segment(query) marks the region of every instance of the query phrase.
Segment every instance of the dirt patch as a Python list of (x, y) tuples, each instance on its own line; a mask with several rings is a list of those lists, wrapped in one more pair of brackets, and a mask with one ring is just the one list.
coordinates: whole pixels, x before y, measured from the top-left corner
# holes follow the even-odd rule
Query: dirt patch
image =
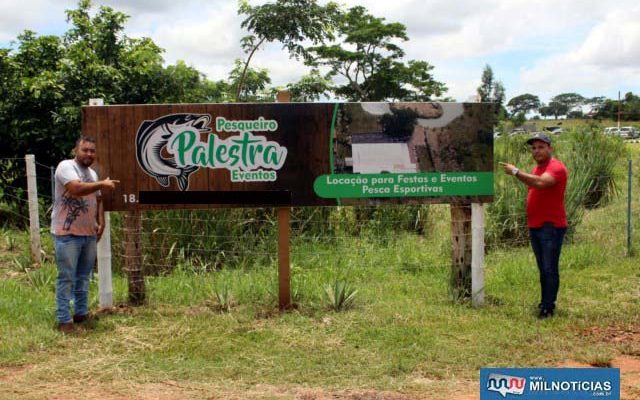
[[(640, 358), (630, 355), (623, 354), (609, 360), (603, 365), (594, 365), (573, 361), (568, 361), (558, 365), (561, 367), (573, 367), (577, 368), (596, 367), (606, 367), (619, 368), (621, 376), (621, 399), (626, 400), (634, 400), (640, 398)], [(584, 336), (591, 337), (598, 341), (620, 345), (625, 353), (630, 352), (634, 354), (640, 353), (640, 326), (633, 324), (625, 325), (601, 327), (598, 326), (590, 327), (580, 333)]]
[[(621, 377), (621, 400), (634, 400), (640, 398), (640, 359), (626, 355), (622, 355), (615, 358), (609, 362), (609, 366), (613, 368), (619, 368)], [(602, 367), (599, 365), (593, 365), (576, 361), (571, 360), (558, 364), (558, 367), (567, 368), (579, 368)]]
[(413, 393), (403, 393), (388, 391), (362, 390), (327, 390), (319, 388), (283, 388), (267, 385), (258, 385), (252, 388), (242, 390), (225, 388), (204, 384), (185, 384), (171, 381), (157, 383), (137, 384), (122, 382), (112, 382), (111, 384), (88, 382), (70, 384), (70, 382), (56, 384), (50, 383), (38, 384), (28, 387), (16, 385), (4, 385), (0, 392), (0, 396), (23, 399), (78, 400), (84, 399), (123, 400), (135, 399), (140, 400), (173, 400), (206, 399), (243, 400), (250, 399), (282, 399), (311, 400), (433, 400), (446, 398), (450, 400), (477, 400), (479, 396), (471, 394)]
[(100, 399), (105, 400), (168, 400), (213, 399), (235, 400), (256, 399), (335, 400), (437, 400), (445, 398), (451, 400), (478, 400), (477, 382), (467, 381), (454, 383), (455, 391), (450, 391), (442, 388), (449, 386), (446, 381), (439, 381), (431, 388), (413, 389), (407, 392), (382, 391), (363, 389), (354, 389), (334, 390), (310, 387), (282, 387), (263, 384), (242, 388), (234, 388), (232, 384), (226, 385), (222, 382), (181, 382), (170, 380), (159, 382), (141, 383), (123, 380), (115, 380), (108, 383), (85, 378), (80, 381), (44, 382), (25, 384), (33, 366), (0, 369), (0, 398), (66, 400)]
[(3, 367), (0, 368), (0, 382), (7, 382), (11, 381), (15, 378), (23, 375), (34, 367), (30, 365), (23, 365), (25, 366)]
[(634, 325), (626, 325), (624, 326), (592, 327), (585, 329), (582, 333), (582, 335), (595, 337), (602, 341), (610, 343), (635, 343), (640, 344), (640, 326)]

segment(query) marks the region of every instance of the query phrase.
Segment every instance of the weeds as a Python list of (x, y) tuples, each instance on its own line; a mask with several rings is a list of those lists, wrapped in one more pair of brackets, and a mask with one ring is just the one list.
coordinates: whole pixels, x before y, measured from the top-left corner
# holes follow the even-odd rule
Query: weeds
[(230, 312), (232, 308), (236, 305), (236, 301), (230, 286), (227, 282), (224, 282), (214, 286), (212, 290), (214, 299), (215, 299), (214, 308), (222, 312)]
[(329, 308), (338, 312), (348, 310), (354, 306), (356, 298), (357, 290), (345, 281), (337, 280), (332, 283), (324, 286), (324, 290)]
[(16, 269), (23, 272), (27, 281), (35, 290), (54, 289), (53, 283), (55, 280), (55, 271), (51, 268), (47, 267), (43, 267), (35, 269), (31, 269), (27, 267), (25, 262), (17, 257), (14, 257), (12, 261)]
[(17, 239), (15, 236), (7, 234), (5, 234), (5, 238), (6, 250), (9, 251), (14, 251), (16, 248)]

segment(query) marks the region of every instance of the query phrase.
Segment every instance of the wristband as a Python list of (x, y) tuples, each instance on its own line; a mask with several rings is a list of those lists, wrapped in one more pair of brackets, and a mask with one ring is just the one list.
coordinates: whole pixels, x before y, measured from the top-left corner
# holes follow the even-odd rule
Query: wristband
[(518, 168), (514, 168), (512, 171), (512, 174), (515, 176), (517, 176), (519, 172), (519, 169)]

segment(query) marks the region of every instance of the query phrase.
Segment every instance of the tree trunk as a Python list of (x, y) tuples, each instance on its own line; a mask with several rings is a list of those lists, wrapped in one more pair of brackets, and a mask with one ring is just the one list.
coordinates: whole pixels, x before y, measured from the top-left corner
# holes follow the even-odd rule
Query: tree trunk
[(240, 102), (240, 97), (242, 89), (243, 88), (246, 77), (246, 73), (250, 62), (252, 57), (259, 47), (265, 40), (264, 38), (260, 40), (260, 41), (251, 51), (244, 66), (238, 85), (236, 96), (236, 102)]

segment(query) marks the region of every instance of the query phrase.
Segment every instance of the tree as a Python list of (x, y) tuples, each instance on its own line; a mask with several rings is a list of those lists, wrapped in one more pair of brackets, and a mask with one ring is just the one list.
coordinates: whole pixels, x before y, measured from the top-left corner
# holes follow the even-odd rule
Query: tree
[(635, 95), (631, 92), (627, 92), (625, 96), (623, 104), (623, 112), (622, 116), (624, 120), (631, 121), (636, 121), (640, 120), (640, 96)]
[(494, 102), (498, 100), (496, 94), (496, 82), (494, 82), (494, 76), (493, 71), (490, 65), (485, 65), (482, 73), (480, 86), (476, 89), (481, 102)]
[(271, 82), (267, 69), (258, 69), (248, 68), (246, 64), (239, 59), (235, 59), (234, 68), (230, 71), (228, 79), (230, 88), (229, 89), (229, 93), (237, 93), (238, 88), (242, 85), (244, 86), (242, 100), (254, 102), (259, 101), (265, 101), (265, 96), (271, 96), (266, 88)]
[(290, 93), (292, 101), (299, 102), (309, 102), (318, 101), (323, 96), (328, 96), (333, 88), (333, 84), (330, 78), (321, 75), (317, 69), (312, 69), (310, 73), (302, 77), (298, 82), (286, 85)]
[(559, 118), (559, 116), (566, 115), (569, 110), (567, 105), (556, 101), (552, 101), (547, 105), (542, 105), (539, 109), (540, 114), (546, 117), (550, 116), (554, 116), (555, 120)]
[[(52, 165), (67, 157), (80, 130), (80, 110), (89, 98), (101, 97), (108, 104), (197, 101), (218, 101), (223, 98), (225, 85), (208, 81), (201, 73), (181, 62), (173, 66), (163, 67), (162, 50), (150, 38), (129, 38), (124, 31), (127, 15), (107, 7), (101, 7), (95, 12), (91, 12), (91, 0), (80, 0), (76, 9), (66, 11), (70, 29), (60, 37), (48, 35), (40, 36), (28, 29), (17, 37), (15, 50), (0, 49), (0, 157), (13, 157), (29, 153), (34, 154), (40, 163)], [(8, 182), (3, 184), (22, 186), (22, 182)], [(2, 176), (15, 176), (8, 172)], [(47, 186), (40, 189), (49, 192)]]
[(339, 8), (336, 3), (330, 2), (323, 6), (318, 4), (317, 0), (277, 0), (273, 3), (268, 3), (257, 6), (251, 6), (247, 0), (240, 0), (238, 14), (247, 16), (242, 22), (240, 26), (252, 33), (241, 39), (241, 45), (247, 56), (240, 74), (236, 88), (236, 101), (240, 100), (245, 83), (245, 79), (249, 65), (254, 54), (264, 43), (278, 41), (288, 50), (291, 55), (297, 58), (305, 55), (306, 51), (301, 43), (305, 40), (317, 45), (325, 40), (332, 40), (335, 21)]
[(564, 93), (555, 96), (551, 99), (549, 105), (557, 103), (563, 106), (560, 108), (556, 107), (556, 111), (567, 109), (562, 113), (558, 115), (566, 115), (570, 111), (584, 103), (586, 99), (582, 95), (575, 93)]
[(406, 100), (427, 101), (433, 96), (441, 96), (446, 90), (445, 84), (435, 80), (432, 75), (433, 66), (425, 61), (414, 60), (403, 62), (404, 52), (395, 42), (408, 40), (405, 26), (399, 23), (386, 23), (384, 18), (379, 18), (369, 14), (364, 7), (357, 6), (339, 14), (337, 18), (337, 29), (338, 43), (326, 44), (307, 48), (306, 63), (314, 67), (329, 67), (328, 77), (340, 76), (346, 80), (344, 84), (335, 86), (335, 94), (351, 101)]
[(507, 106), (510, 110), (512, 114), (516, 114), (521, 113), (525, 114), (532, 111), (536, 111), (541, 106), (541, 102), (537, 96), (527, 93), (520, 95), (513, 98), (507, 103)]
[(495, 113), (496, 119), (504, 119), (507, 113), (503, 105), (505, 97), (505, 90), (501, 81), (495, 80), (492, 68), (488, 65), (486, 65), (481, 76), (481, 83), (477, 90), (478, 95), (481, 102), (490, 102), (496, 104)]

